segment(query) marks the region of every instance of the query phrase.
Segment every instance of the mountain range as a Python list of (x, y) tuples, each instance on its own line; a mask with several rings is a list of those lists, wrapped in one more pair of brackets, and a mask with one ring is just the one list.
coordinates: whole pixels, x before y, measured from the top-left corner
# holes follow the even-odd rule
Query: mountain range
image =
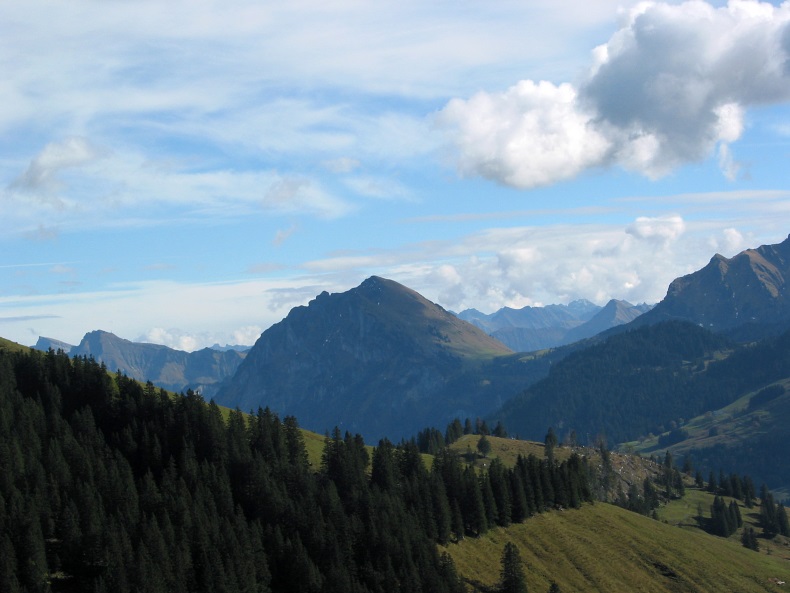
[(189, 353), (160, 345), (135, 342), (123, 339), (109, 332), (97, 330), (86, 334), (78, 345), (74, 346), (49, 338), (39, 338), (34, 348), (40, 350), (62, 350), (72, 357), (87, 356), (103, 363), (112, 372), (120, 370), (129, 377), (141, 381), (150, 381), (157, 386), (172, 391), (181, 392), (190, 389), (200, 392), (207, 399), (213, 396), (220, 382), (232, 376), (247, 353), (234, 350), (219, 351), (210, 347)]
[[(504, 309), (490, 316), (469, 309), (456, 316), (397, 282), (374, 276), (348, 292), (319, 295), (306, 306), (293, 309), (285, 319), (265, 331), (247, 354), (206, 350), (187, 355), (161, 346), (135, 344), (103, 332), (92, 332), (69, 354), (95, 356), (111, 370), (120, 369), (130, 376), (176, 390), (191, 386), (221, 404), (247, 411), (267, 407), (282, 415), (294, 415), (306, 427), (322, 433), (338, 426), (374, 442), (380, 438), (408, 438), (427, 426), (443, 427), (456, 416), (503, 421), (513, 435), (541, 440), (550, 425), (564, 437), (573, 432), (582, 443), (604, 436), (612, 444), (629, 442), (645, 451), (690, 451), (713, 467), (728, 455), (748, 468), (756, 446), (789, 447), (790, 439), (784, 422), (786, 395), (762, 404), (759, 397), (746, 414), (752, 423), (705, 423), (702, 418), (732, 418), (732, 409), (744, 409), (764, 389), (790, 387), (790, 356), (786, 355), (790, 320), (786, 278), (790, 278), (790, 237), (782, 243), (747, 250), (729, 259), (716, 254), (703, 269), (671, 282), (665, 298), (648, 312), (616, 300), (601, 308), (584, 301), (540, 308)], [(519, 328), (536, 330), (564, 325), (563, 335), (583, 338), (565, 346), (518, 353), (493, 336)], [(762, 470), (775, 487), (790, 485), (790, 466), (783, 462)]]
[(566, 345), (595, 335), (606, 330), (629, 322), (650, 309), (650, 304), (633, 305), (625, 301), (612, 299), (603, 308), (584, 299), (574, 301), (566, 305), (550, 305), (543, 307), (524, 307), (520, 309), (505, 307), (491, 314), (485, 314), (472, 308), (462, 311), (458, 316), (482, 329), (515, 351), (523, 352), (534, 351)]

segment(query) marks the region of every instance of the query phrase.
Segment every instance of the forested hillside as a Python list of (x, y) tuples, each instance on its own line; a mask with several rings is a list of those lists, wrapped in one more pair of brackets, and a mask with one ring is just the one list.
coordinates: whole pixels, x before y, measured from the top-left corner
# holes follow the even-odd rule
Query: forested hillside
[(510, 469), (496, 463), (480, 475), (447, 450), (427, 469), (415, 445), (394, 446), (384, 440), (370, 456), (361, 437), (338, 431), (327, 437), (320, 467), (311, 467), (296, 420), (261, 410), (253, 417), (232, 411), (226, 420), (218, 407), (191, 392), (178, 397), (118, 374), (112, 375), (92, 359), (67, 357), (64, 353), (15, 352), (0, 347), (0, 564), (0, 591), (227, 592), (452, 592), (464, 590), (449, 555), (439, 554), (439, 544), (486, 532), (493, 525), (507, 525), (554, 507), (574, 507), (591, 498), (586, 464), (576, 455), (559, 464), (524, 456)]
[(613, 336), (604, 342), (574, 353), (554, 365), (548, 377), (530, 387), (527, 391), (508, 402), (495, 417), (506, 422), (509, 431), (525, 438), (540, 439), (549, 424), (559, 433), (574, 430), (582, 443), (599, 435), (605, 435), (611, 443), (623, 442), (651, 432), (662, 432), (659, 427), (679, 418), (687, 418), (732, 400), (729, 387), (722, 393), (719, 388), (700, 384), (694, 379), (716, 353), (734, 347), (727, 340), (688, 323), (666, 322)]
[(556, 364), (546, 378), (506, 404), (496, 418), (507, 418), (509, 430), (527, 438), (539, 438), (547, 423), (563, 430), (576, 430), (580, 439), (604, 433), (612, 443), (628, 441), (647, 434), (668, 431), (671, 424), (729, 404), (749, 389), (757, 389), (790, 374), (790, 334), (755, 345), (739, 346), (720, 336), (688, 323), (672, 321), (641, 328), (611, 337), (604, 342), (573, 354)]
[[(790, 332), (752, 344), (737, 344), (689, 323), (672, 321), (637, 329), (611, 337), (604, 342), (572, 354), (554, 365), (549, 376), (507, 403), (494, 418), (505, 421), (510, 432), (523, 438), (540, 439), (549, 423), (563, 439), (572, 431), (582, 443), (603, 435), (611, 445), (665, 433), (656, 447), (663, 448), (685, 440), (684, 424), (695, 417), (707, 414), (713, 419), (723, 418), (717, 410), (790, 376)], [(762, 410), (755, 414), (750, 424), (739, 423), (739, 434), (683, 444), (681, 452), (692, 454), (696, 462), (707, 471), (726, 467), (736, 471), (751, 473), (758, 481), (767, 483), (773, 488), (786, 488), (789, 468), (784, 453), (790, 440), (790, 432), (778, 409), (768, 415)]]

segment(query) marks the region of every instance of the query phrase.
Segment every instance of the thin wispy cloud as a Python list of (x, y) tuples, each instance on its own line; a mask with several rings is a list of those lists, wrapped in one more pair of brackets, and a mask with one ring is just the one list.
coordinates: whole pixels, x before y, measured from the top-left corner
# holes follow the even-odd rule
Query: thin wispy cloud
[(84, 138), (73, 137), (60, 142), (48, 144), (32, 161), (26, 170), (10, 184), (10, 189), (31, 192), (49, 192), (57, 189), (60, 184), (57, 178), (59, 172), (72, 168), (80, 167), (101, 157), (100, 151), (90, 145)]
[(40, 314), (42, 315), (11, 316), (9, 317), (0, 317), (0, 323), (4, 322), (9, 323), (13, 323), (33, 321), (37, 320), (52, 319), (56, 319), (60, 316), (54, 315)]

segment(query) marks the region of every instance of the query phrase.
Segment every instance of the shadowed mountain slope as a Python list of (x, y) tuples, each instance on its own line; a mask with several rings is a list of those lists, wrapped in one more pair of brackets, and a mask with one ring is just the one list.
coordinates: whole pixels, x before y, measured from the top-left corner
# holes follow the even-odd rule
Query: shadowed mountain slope
[(321, 432), (337, 426), (374, 440), (386, 436), (391, 439), (409, 436), (428, 425), (440, 425), (456, 415), (476, 416), (490, 412), (524, 386), (524, 379), (500, 372), (502, 366), (515, 366), (508, 348), (482, 331), (398, 283), (374, 276), (350, 291), (334, 294), (322, 293), (307, 306), (294, 308), (284, 320), (264, 331), (231, 381), (216, 395), (218, 403), (247, 411), (267, 406), (279, 414), (295, 414), (305, 427)]

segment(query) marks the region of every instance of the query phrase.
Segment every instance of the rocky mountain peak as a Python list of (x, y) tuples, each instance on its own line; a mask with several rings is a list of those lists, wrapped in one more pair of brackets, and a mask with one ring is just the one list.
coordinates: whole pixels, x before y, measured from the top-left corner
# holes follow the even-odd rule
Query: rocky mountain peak
[[(233, 378), (216, 396), (219, 403), (247, 411), (267, 406), (278, 413), (296, 415), (304, 425), (318, 431), (332, 429), (335, 425), (365, 432), (366, 436), (410, 436), (430, 422), (428, 411), (445, 405), (445, 409), (459, 409), (458, 398), (473, 397), (463, 392), (457, 382), (467, 367), (512, 351), (481, 330), (451, 314), (407, 287), (388, 279), (372, 276), (355, 288), (342, 293), (321, 293), (306, 306), (293, 309), (286, 318), (263, 333)], [(478, 401), (474, 409), (481, 409)]]
[(721, 331), (748, 324), (770, 324), (790, 320), (790, 299), (787, 282), (790, 277), (790, 236), (781, 243), (746, 250), (729, 259), (717, 253), (705, 267), (693, 273), (676, 279), (669, 286), (666, 297), (641, 321), (653, 323), (662, 319), (677, 318), (694, 322), (712, 330)]

